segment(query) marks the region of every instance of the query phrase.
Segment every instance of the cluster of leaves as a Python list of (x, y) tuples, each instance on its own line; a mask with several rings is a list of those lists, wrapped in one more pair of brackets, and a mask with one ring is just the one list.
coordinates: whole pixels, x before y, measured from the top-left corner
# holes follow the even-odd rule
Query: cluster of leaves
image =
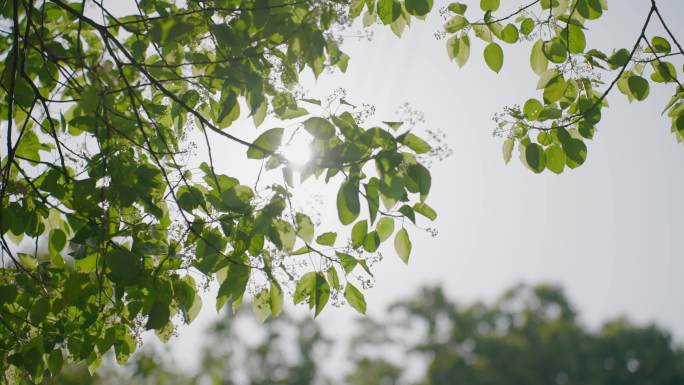
[[(174, 320), (193, 321), (201, 307), (200, 284), (214, 278), (218, 283), (217, 306), (241, 304), (249, 285), (254, 288), (254, 309), (259, 319), (280, 314), (285, 295), (291, 292), (295, 303), (306, 302), (318, 315), (331, 297), (343, 296), (357, 311), (366, 312), (364, 294), (347, 279), (357, 267), (370, 276), (369, 257), (377, 254), (381, 243), (393, 237), (395, 250), (407, 262), (412, 247), (405, 224), (417, 221), (416, 213), (433, 220), (437, 213), (425, 203), (431, 184), (430, 172), (420, 162), (431, 146), (398, 122), (387, 122), (385, 127), (363, 128), (349, 111), (331, 111), (317, 99), (305, 101), (321, 109), (315, 116), (301, 106), (297, 90), (299, 74), (308, 67), (317, 77), (329, 66), (345, 70), (349, 57), (340, 50), (334, 31), (349, 23), (360, 3), (336, 0), (318, 1), (222, 0), (182, 2), (139, 0), (132, 3), (139, 13), (119, 18), (99, 1), (78, 2), (17, 0), (2, 2), (0, 10), (0, 84), (2, 136), (5, 142), (0, 180), (2, 268), (0, 274), (0, 370), (8, 381), (26, 377), (38, 382), (45, 374), (59, 374), (64, 362), (85, 362), (93, 371), (111, 348), (122, 363), (136, 350), (142, 330), (154, 329), (163, 340), (174, 333)], [(341, 225), (352, 225), (350, 240), (332, 231), (320, 231), (305, 212), (296, 212), (290, 201), (296, 173), (302, 182), (311, 176), (339, 185), (337, 208)], [(263, 189), (253, 188), (213, 167), (212, 136), (243, 146), (246, 159), (256, 159), (283, 179)], [(287, 127), (266, 129), (254, 141), (237, 137), (229, 129), (245, 108), (258, 127), (268, 115), (281, 120), (298, 119)], [(280, 153), (285, 138), (302, 128), (310, 138), (312, 158), (299, 170)], [(186, 166), (191, 155), (187, 138), (195, 132), (206, 142), (208, 160), (197, 170)], [(402, 6), (412, 14), (426, 14), (431, 3), (407, 0)], [(385, 11), (386, 2), (379, 1), (376, 9)]]
[[(299, 76), (307, 68), (319, 77), (327, 67), (345, 71), (349, 58), (341, 49), (336, 32), (360, 18), (366, 27), (378, 21), (399, 35), (414, 18), (423, 19), (433, 8), (432, 0), (211, 0), (186, 2), (133, 0), (137, 14), (119, 17), (99, 1), (15, 0), (0, 3), (0, 119), (3, 147), (0, 174), (0, 247), (3, 265), (0, 276), (0, 369), (7, 377), (39, 379), (47, 373), (58, 373), (64, 361), (84, 361), (94, 370), (103, 354), (113, 348), (122, 363), (137, 347), (141, 330), (154, 329), (164, 340), (173, 333), (174, 318), (190, 322), (201, 308), (198, 286), (213, 278), (219, 283), (218, 304), (240, 304), (250, 286), (258, 319), (279, 315), (286, 293), (319, 314), (331, 298), (344, 297), (351, 306), (364, 313), (366, 305), (362, 292), (347, 279), (355, 270), (369, 276), (381, 243), (392, 239), (397, 254), (407, 262), (412, 246), (405, 225), (417, 222), (416, 214), (435, 220), (436, 213), (426, 202), (432, 179), (423, 163), (431, 145), (398, 122), (386, 122), (383, 127), (363, 127), (343, 102), (335, 110), (317, 100), (304, 99), (298, 90)], [(543, 100), (530, 100), (500, 118), (500, 133), (507, 136), (503, 154), (508, 160), (517, 143), (523, 162), (536, 172), (581, 166), (587, 156), (584, 141), (592, 137), (608, 95), (614, 86), (634, 100), (646, 99), (650, 82), (673, 83), (678, 87), (667, 109), (675, 133), (681, 141), (684, 124), (684, 95), (675, 66), (666, 60), (684, 54), (654, 2), (633, 49), (609, 54), (586, 49), (585, 21), (600, 18), (606, 7), (602, 0), (537, 0), (502, 18), (493, 17), (501, 1), (482, 0), (483, 19), (472, 23), (465, 18), (467, 6), (455, 2), (447, 8), (454, 15), (446, 24), (449, 55), (462, 65), (469, 59), (471, 31), (487, 43), (484, 62), (497, 72), (503, 64), (503, 49), (495, 41), (510, 43), (536, 39), (531, 56), (532, 68), (539, 74)], [(336, 203), (340, 224), (351, 227), (350, 236), (339, 236), (333, 229), (316, 229), (310, 216), (290, 204), (295, 174), (303, 181), (312, 176), (339, 186)], [(254, 159), (283, 181), (258, 190), (214, 167), (212, 148), (218, 138), (243, 147), (247, 159)], [(286, 138), (301, 132), (309, 136), (312, 158), (301, 170), (280, 153)], [(254, 140), (236, 136), (229, 128), (245, 114), (259, 127), (268, 116), (296, 123), (266, 130)], [(194, 135), (205, 141), (207, 160), (198, 170), (187, 166), (192, 154), (188, 139)], [(618, 73), (602, 93), (594, 71), (598, 68)], [(668, 36), (647, 38), (646, 29), (657, 17)], [(312, 115), (302, 103), (321, 109)]]
[[(484, 13), (481, 19), (470, 21), (466, 18), (467, 4), (451, 3), (447, 9), (451, 15), (444, 26), (445, 32), (452, 35), (447, 42), (448, 55), (462, 67), (470, 57), (471, 35), (487, 44), (483, 51), (484, 61), (489, 68), (498, 73), (504, 64), (504, 51), (499, 42), (514, 44), (523, 41), (533, 41), (530, 56), (530, 68), (540, 77), (536, 87), (543, 93), (541, 99), (531, 98), (519, 106), (510, 107), (496, 117), (497, 125), (495, 133), (506, 138), (503, 145), (504, 161), (509, 162), (517, 143), (521, 161), (537, 174), (547, 169), (559, 175), (566, 167), (575, 168), (585, 163), (587, 153), (585, 141), (593, 138), (604, 107), (608, 106), (606, 98), (615, 85), (631, 101), (644, 101), (649, 94), (650, 83), (675, 84), (674, 95), (665, 110), (671, 119), (671, 129), (679, 143), (684, 140), (684, 89), (678, 79), (677, 68), (667, 59), (684, 56), (684, 51), (666, 24), (654, 0), (632, 49), (619, 49), (609, 53), (587, 48), (586, 23), (600, 18), (607, 9), (607, 0), (536, 0), (505, 16), (494, 16), (500, 5), (500, 0), (481, 0), (480, 7)], [(655, 36), (648, 38), (647, 28), (657, 18), (669, 37)], [(601, 72), (615, 72), (613, 81), (602, 89)]]
[(351, 3), (351, 17), (359, 17), (363, 12), (362, 21), (364, 26), (368, 27), (379, 21), (382, 25), (387, 25), (397, 36), (401, 36), (408, 25), (409, 27), (413, 17), (423, 19), (432, 10), (433, 4), (433, 0), (407, 0), (403, 1), (397, 0), (353, 0)]
[[(561, 289), (551, 285), (520, 286), (510, 289), (493, 303), (457, 304), (438, 287), (424, 288), (392, 306), (382, 319), (364, 317), (356, 323), (351, 341), (330, 339), (318, 323), (311, 319), (297, 320), (285, 316), (262, 325), (262, 333), (245, 333), (256, 326), (244, 318), (225, 317), (214, 324), (207, 335), (198, 371), (180, 371), (160, 354), (141, 354), (124, 370), (99, 372), (91, 377), (83, 367), (76, 367), (49, 384), (97, 385), (114, 384), (230, 384), (253, 385), (285, 384), (310, 385), (344, 384), (353, 385), (447, 385), (465, 383), (479, 385), (522, 383), (533, 385), (558, 383), (639, 385), (645, 383), (657, 385), (679, 384), (684, 380), (684, 349), (673, 341), (667, 330), (655, 325), (639, 325), (620, 318), (607, 321), (597, 330), (591, 330), (581, 323), (571, 303)], [(338, 364), (332, 374), (326, 369), (321, 358), (350, 342), (348, 369), (342, 380)], [(427, 365), (419, 370), (413, 365), (419, 361), (416, 356), (424, 357)]]

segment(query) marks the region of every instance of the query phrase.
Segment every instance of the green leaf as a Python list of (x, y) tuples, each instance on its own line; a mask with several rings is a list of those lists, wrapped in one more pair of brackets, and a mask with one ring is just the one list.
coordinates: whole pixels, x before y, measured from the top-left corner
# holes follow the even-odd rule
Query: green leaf
[(269, 304), (271, 312), (273, 318), (277, 318), (282, 312), (283, 306), (283, 293), (279, 286), (275, 282), (271, 281), (270, 288), (270, 293)]
[(575, 138), (571, 138), (562, 142), (562, 147), (566, 154), (566, 162), (569, 167), (573, 169), (583, 164), (586, 159), (587, 151), (586, 146), (583, 141)]
[(293, 119), (309, 114), (308, 110), (305, 109), (300, 107), (296, 107), (298, 108), (289, 108), (282, 113), (279, 117), (282, 119), (286, 120)]
[(177, 200), (180, 208), (188, 212), (191, 212), (195, 209), (201, 207), (206, 207), (205, 198), (201, 190), (200, 190), (194, 186), (182, 186), (178, 190), (177, 196), (178, 198)]
[(417, 203), (413, 205), (413, 210), (418, 213), (433, 221), (437, 218), (437, 214), (435, 210), (425, 203)]
[(513, 24), (512, 23), (507, 25), (506, 26), (501, 32), (501, 40), (502, 40), (507, 43), (512, 44), (517, 42), (519, 38), (519, 33), (517, 27)]
[(383, 242), (389, 238), (394, 231), (394, 222), (393, 218), (389, 217), (382, 217), (378, 222), (376, 227), (376, 231), (378, 235), (381, 242)]
[(40, 324), (47, 316), (51, 310), (51, 305), (49, 299), (41, 296), (36, 300), (30, 308), (29, 319), (35, 324)]
[(254, 147), (250, 147), (247, 151), (247, 157), (250, 159), (261, 159), (276, 151), (280, 145), (284, 131), (284, 128), (274, 128), (266, 131), (257, 137), (253, 143)]
[(35, 99), (35, 94), (33, 88), (29, 84), (25, 78), (21, 76), (17, 76), (15, 85), (14, 90), (14, 96), (16, 104), (20, 106), (28, 108), (32, 105)]
[(658, 36), (654, 36), (651, 40), (651, 45), (655, 51), (655, 52), (659, 53), (668, 54), (671, 52), (671, 46), (669, 42), (669, 41), (662, 37)]
[(531, 67), (534, 72), (538, 75), (543, 74), (546, 70), (548, 66), (548, 60), (545, 55), (542, 49), (544, 43), (542, 40), (538, 40), (533, 46), (531, 51), (530, 62)]
[(67, 240), (66, 235), (61, 229), (54, 229), (50, 231), (49, 240), (49, 250), (52, 255), (59, 254), (64, 248)]
[(629, 90), (636, 100), (641, 101), (645, 100), (648, 97), (650, 89), (648, 81), (642, 77), (634, 75), (629, 77), (627, 81), (628, 81)]
[(241, 302), (249, 280), (251, 269), (251, 267), (241, 264), (247, 262), (243, 260), (239, 262), (235, 261), (229, 265), (228, 272), (225, 279), (222, 283), (218, 290), (217, 297), (225, 297), (227, 300), (232, 298), (233, 302)]
[(379, 180), (373, 176), (369, 181), (364, 187), (366, 192), (366, 197), (368, 205), (370, 221), (371, 224), (374, 223), (376, 217), (379, 209), (380, 200), (379, 197)]
[(467, 5), (462, 3), (456, 2), (448, 4), (448, 10), (457, 14), (464, 15), (467, 9)]
[(318, 117), (312, 117), (307, 120), (303, 123), (305, 130), (311, 134), (314, 138), (324, 140), (329, 139), (335, 135), (335, 129), (333, 125), (328, 120)]
[(433, 0), (405, 0), (405, 7), (408, 13), (415, 16), (423, 16), (429, 13), (432, 8), (433, 4)]
[(387, 25), (392, 23), (398, 19), (401, 15), (402, 10), (402, 6), (400, 2), (396, 0), (377, 0), (377, 14), (383, 24)]
[(539, 145), (535, 143), (531, 143), (525, 147), (525, 158), (528, 165), (535, 173), (540, 173), (544, 170), (545, 166), (545, 156), (543, 148)]
[(562, 75), (558, 75), (550, 80), (546, 85), (543, 92), (544, 102), (548, 104), (553, 103), (560, 100), (564, 95), (566, 91), (567, 87), (567, 83)]
[(314, 316), (318, 316), (325, 306), (329, 298), (330, 290), (329, 286), (324, 276), (320, 273), (316, 273), (315, 288), (312, 300), (315, 308)]
[(577, 12), (583, 17), (590, 20), (596, 19), (601, 16), (603, 11), (599, 0), (577, 0)]
[(510, 161), (512, 156), (512, 152), (514, 148), (515, 140), (514, 138), (508, 138), (504, 141), (502, 150), (505, 163), (508, 164)]
[(395, 131), (399, 129), (403, 124), (405, 122), (397, 122), (383, 121), (382, 123), (386, 125)]
[(158, 330), (163, 328), (169, 321), (170, 316), (170, 312), (168, 303), (163, 302), (159, 301), (155, 301), (152, 305), (149, 312), (147, 321), (146, 325), (146, 329), (153, 329)]
[(14, 286), (4, 285), (5, 286), (0, 286), (0, 305), (3, 305), (11, 302), (15, 300), (17, 295), (17, 290)]
[(358, 260), (348, 254), (339, 252), (335, 252), (345, 272), (345, 275), (348, 275), (357, 266), (358, 262)]
[(456, 15), (451, 18), (445, 23), (444, 28), (446, 32), (451, 33), (455, 33), (459, 31), (469, 24), (466, 18), (460, 15)]
[(363, 243), (368, 231), (368, 225), (366, 220), (361, 220), (354, 225), (352, 229), (352, 234), (351, 239), (353, 248), (359, 248)]
[(407, 133), (403, 138), (402, 143), (409, 147), (411, 149), (417, 154), (423, 154), (428, 152), (432, 149), (429, 144), (419, 137), (411, 133)]
[(528, 17), (529, 18), (525, 18), (521, 24), (520, 28), (520, 32), (521, 32), (526, 36), (530, 35), (530, 33), (534, 30), (535, 24), (534, 20), (533, 19)]
[(484, 58), (486, 63), (494, 72), (498, 73), (502, 67), (503, 63), (503, 51), (501, 47), (496, 43), (489, 43), (484, 50)]
[(219, 105), (212, 103), (212, 112), (218, 112), (215, 121), (219, 128), (225, 128), (231, 125), (240, 115), (240, 105), (237, 100), (237, 96), (232, 92), (222, 93), (221, 102)]
[(344, 293), (345, 298), (350, 305), (361, 314), (366, 314), (366, 302), (363, 293), (361, 292), (349, 282), (347, 282)]
[(481, 0), (480, 3), (480, 7), (483, 11), (488, 12), (486, 11), (492, 12), (496, 11), (499, 8), (500, 4), (500, 0)]
[(240, 212), (249, 207), (251, 201), (255, 194), (249, 186), (241, 185), (235, 185), (230, 188), (222, 192), (220, 196), (223, 205), (230, 210)]
[(110, 251), (105, 258), (106, 264), (109, 267), (110, 271), (108, 275), (113, 282), (126, 286), (135, 282), (143, 272), (140, 258), (133, 253), (125, 249), (121, 249), (117, 248)]
[(532, 98), (526, 101), (523, 108), (523, 112), (526, 118), (533, 121), (536, 120), (543, 109), (543, 104), (536, 99)]
[(560, 33), (561, 40), (566, 47), (569, 52), (575, 54), (583, 53), (586, 48), (586, 38), (584, 33), (581, 27), (573, 24), (568, 24), (565, 30)]
[(559, 64), (563, 63), (567, 60), (568, 54), (567, 50), (564, 44), (559, 40), (559, 39), (555, 38), (551, 40), (544, 42), (542, 46), (542, 51), (546, 58), (550, 61), (554, 63)]
[(255, 127), (259, 127), (262, 124), (266, 117), (268, 110), (268, 104), (266, 103), (261, 103), (254, 113), (253, 116), (253, 120)]
[(545, 150), (546, 168), (557, 174), (561, 174), (563, 171), (566, 164), (566, 157), (565, 153), (561, 147), (556, 145), (550, 147)]
[(297, 230), (296, 234), (303, 240), (308, 243), (312, 243), (314, 232), (314, 225), (310, 218), (306, 215), (302, 213), (296, 213), (296, 220)]
[(459, 67), (463, 67), (466, 63), (469, 57), (470, 53), (470, 40), (468, 35), (465, 34), (460, 37), (458, 47), (459, 45), (458, 53), (455, 58), (457, 63)]
[(655, 70), (651, 77), (653, 81), (662, 83), (669, 82), (676, 82), (677, 76), (676, 69), (672, 63), (663, 61), (660, 61), (656, 63), (652, 63)]
[(473, 26), (472, 24), (472, 29), (475, 34), (475, 36), (485, 42), (489, 43), (493, 41), (492, 35), (492, 30), (489, 26), (480, 24), (474, 24)]
[(366, 235), (363, 241), (363, 246), (364, 250), (370, 253), (376, 252), (379, 247), (381, 242), (378, 235), (376, 231), (372, 231)]
[(64, 360), (62, 350), (58, 348), (58, 349), (53, 350), (50, 354), (48, 358), (48, 367), (53, 376), (57, 376), (61, 371), (63, 366)]
[(343, 225), (347, 225), (351, 223), (359, 216), (360, 210), (359, 195), (358, 190), (355, 184), (349, 181), (345, 181), (340, 188), (337, 195), (337, 210), (340, 221)]
[(316, 238), (316, 242), (319, 244), (326, 246), (334, 246), (337, 237), (337, 233), (333, 232), (327, 232), (320, 235)]
[(674, 123), (674, 126), (680, 134), (684, 134), (684, 113), (681, 113), (676, 119)]
[(447, 40), (447, 53), (450, 60), (451, 60), (455, 59), (458, 55), (460, 47), (460, 39), (456, 36), (454, 35)]
[(332, 266), (326, 271), (327, 279), (330, 284), (335, 290), (339, 290), (340, 288), (340, 283), (336, 268)]
[(415, 213), (413, 209), (413, 208), (408, 205), (405, 204), (400, 207), (398, 211), (401, 213), (413, 223), (415, 224)]
[(404, 263), (408, 265), (408, 262), (412, 246), (409, 237), (407, 230), (404, 227), (397, 232), (395, 236), (394, 245), (395, 250)]
[(301, 276), (295, 288), (295, 293), (294, 291), (293, 298), (294, 304), (298, 304), (310, 297), (315, 290), (316, 284), (316, 272), (308, 272)]
[(608, 58), (607, 62), (611, 65), (613, 69), (626, 66), (630, 60), (630, 51), (623, 48), (615, 52)]
[(426, 197), (430, 191), (431, 185), (431, 175), (427, 168), (420, 164), (411, 164), (407, 169), (408, 174), (411, 179), (417, 184), (418, 189), (418, 193), (420, 193), (421, 197)]
[(252, 303), (252, 309), (255, 315), (258, 322), (262, 323), (268, 318), (271, 313), (271, 297), (268, 289), (263, 289), (254, 296)]
[(277, 220), (274, 224), (275, 229), (277, 233), (280, 243), (280, 247), (283, 251), (290, 252), (294, 247), (296, 240), (297, 233), (291, 224), (283, 220)]

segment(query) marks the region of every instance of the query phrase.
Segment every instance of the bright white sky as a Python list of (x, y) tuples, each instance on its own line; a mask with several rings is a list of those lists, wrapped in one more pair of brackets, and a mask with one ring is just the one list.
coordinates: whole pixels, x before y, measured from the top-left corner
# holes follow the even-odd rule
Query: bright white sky
[[(681, 201), (684, 194), (684, 149), (669, 132), (669, 123), (660, 113), (673, 91), (672, 86), (653, 88), (646, 102), (630, 104), (615, 90), (594, 141), (589, 143), (589, 158), (583, 167), (558, 176), (547, 172), (539, 176), (525, 169), (515, 157), (508, 166), (502, 162), (501, 139), (492, 136), (492, 115), (506, 105), (522, 102), (539, 94), (535, 91), (536, 77), (528, 65), (529, 46), (506, 46), (504, 68), (498, 76), (485, 67), (481, 43), (474, 44), (468, 64), (461, 70), (447, 59), (444, 40), (436, 40), (433, 35), (443, 23), (436, 11), (424, 22), (416, 22), (399, 40), (386, 28), (376, 28), (372, 42), (348, 39), (343, 48), (352, 57), (346, 75), (324, 75), (317, 81), (307, 74), (305, 84), (311, 97), (324, 97), (340, 86), (348, 90), (349, 101), (376, 105), (376, 121), (393, 119), (395, 111), (404, 101), (425, 113), (427, 128), (442, 128), (454, 155), (432, 167), (433, 187), (429, 202), (439, 213), (436, 239), (418, 231), (412, 231), (413, 251), (408, 268), (387, 248), (385, 260), (375, 267), (377, 282), (366, 294), (370, 314), (381, 316), (389, 302), (414, 294), (419, 286), (442, 284), (450, 296), (460, 301), (490, 300), (515, 283), (553, 282), (562, 284), (588, 324), (596, 327), (603, 320), (623, 314), (640, 322), (655, 321), (673, 331), (680, 340), (684, 337), (684, 311), (682, 305), (684, 262), (684, 206)], [(589, 46), (603, 49), (631, 47), (651, 3), (646, 0), (611, 0), (609, 12), (588, 33)], [(199, 319), (191, 327), (183, 327), (172, 345), (181, 363), (191, 363), (201, 343), (201, 330), (217, 315), (208, 296)], [(247, 181), (254, 178), (253, 170), (242, 168), (243, 150), (213, 138), (217, 167), (232, 175), (244, 175)], [(334, 335), (351, 332), (349, 322), (355, 315), (351, 308), (329, 308), (318, 318)], [(684, 4), (678, 0), (662, 0), (658, 2), (675, 33), (684, 40), (684, 26), (680, 22)], [(334, 195), (322, 190), (327, 205), (323, 212), (334, 216)], [(257, 133), (247, 120), (235, 130), (254, 137)], [(478, 1), (469, 1), (473, 10), (478, 13)], [(318, 188), (315, 184), (303, 187), (309, 192)], [(435, 10), (447, 3), (436, 1)], [(261, 129), (271, 128), (267, 122)]]

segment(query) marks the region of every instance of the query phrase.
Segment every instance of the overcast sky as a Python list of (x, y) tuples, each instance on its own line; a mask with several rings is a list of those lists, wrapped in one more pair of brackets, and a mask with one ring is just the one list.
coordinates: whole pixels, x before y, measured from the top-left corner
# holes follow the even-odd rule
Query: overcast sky
[[(469, 63), (461, 70), (446, 57), (445, 42), (433, 36), (443, 22), (436, 11), (424, 22), (415, 22), (400, 40), (385, 28), (375, 27), (372, 41), (347, 39), (343, 49), (352, 57), (346, 75), (324, 75), (317, 81), (307, 74), (304, 86), (312, 97), (328, 96), (336, 87), (346, 88), (350, 102), (375, 104), (377, 121), (393, 119), (399, 106), (406, 101), (426, 115), (425, 128), (442, 128), (454, 153), (451, 157), (432, 166), (433, 184), (429, 202), (439, 213), (437, 238), (413, 230), (413, 254), (407, 267), (388, 248), (384, 261), (375, 267), (377, 282), (366, 294), (370, 314), (381, 316), (386, 305), (399, 298), (413, 294), (422, 285), (443, 284), (450, 296), (462, 302), (479, 299), (490, 300), (515, 283), (553, 282), (563, 284), (587, 324), (595, 326), (605, 319), (624, 315), (641, 322), (654, 321), (674, 331), (680, 341), (684, 336), (684, 308), (682, 304), (684, 261), (684, 172), (684, 147), (676, 142), (661, 111), (674, 90), (669, 86), (655, 86), (646, 102), (629, 104), (619, 92), (613, 93), (594, 140), (588, 143), (589, 153), (585, 166), (557, 175), (547, 172), (537, 176), (522, 166), (516, 157), (506, 166), (501, 157), (501, 139), (492, 136), (492, 115), (505, 106), (539, 96), (535, 89), (536, 77), (528, 65), (529, 45), (505, 46), (504, 69), (497, 75), (485, 67), (481, 44), (474, 43)], [(632, 46), (651, 2), (647, 0), (609, 1), (610, 10), (596, 23), (590, 24), (589, 46), (607, 50)], [(194, 348), (199, 346), (200, 331), (216, 314), (210, 297), (205, 296), (206, 305), (195, 325), (180, 328), (181, 337), (173, 340), (174, 349), (183, 362), (191, 362)], [(346, 321), (355, 316), (352, 309), (330, 307), (318, 318), (333, 333), (349, 331)], [(233, 152), (228, 145), (216, 144), (217, 165), (230, 175), (242, 172), (249, 178), (249, 170), (236, 170), (234, 160), (243, 159), (244, 149)], [(660, 0), (659, 4), (675, 33), (684, 40), (684, 26), (680, 22), (684, 4), (679, 0)], [(246, 120), (236, 131), (258, 133)], [(330, 209), (334, 209), (334, 196), (321, 189)], [(469, 1), (477, 14), (478, 1)], [(435, 9), (447, 3), (436, 1)]]

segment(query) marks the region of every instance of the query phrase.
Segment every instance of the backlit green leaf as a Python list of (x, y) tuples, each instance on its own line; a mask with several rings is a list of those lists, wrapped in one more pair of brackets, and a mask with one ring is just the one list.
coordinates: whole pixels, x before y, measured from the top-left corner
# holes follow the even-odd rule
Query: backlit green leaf
[(493, 71), (498, 73), (502, 67), (503, 63), (503, 51), (501, 47), (496, 43), (490, 43), (484, 50), (484, 58), (486, 63)]
[(302, 213), (296, 213), (296, 219), (297, 229), (296, 234), (303, 240), (308, 243), (312, 243), (314, 232), (314, 225), (310, 218), (306, 215)]
[(511, 44), (518, 42), (519, 34), (517, 27), (513, 24), (507, 24), (503, 29), (501, 32), (501, 39), (505, 42)]
[(651, 40), (651, 45), (655, 51), (655, 52), (659, 53), (668, 54), (671, 52), (671, 46), (669, 42), (669, 41), (662, 37), (658, 36), (654, 36)]
[(433, 0), (405, 0), (405, 7), (409, 14), (417, 16), (423, 16), (429, 13), (432, 8), (433, 4)]
[(49, 249), (52, 254), (57, 254), (61, 252), (64, 248), (67, 240), (66, 235), (61, 229), (54, 229), (50, 231), (49, 242)]
[(523, 112), (525, 116), (528, 120), (536, 120), (543, 108), (542, 103), (537, 100), (532, 98), (533, 99), (528, 99), (525, 103), (523, 108)]
[(455, 3), (450, 3), (448, 6), (448, 10), (455, 13), (462, 15), (466, 12), (467, 8), (467, 5), (459, 2), (453, 2)]
[(502, 150), (503, 154), (503, 157), (506, 164), (509, 163), (512, 156), (512, 152), (514, 148), (515, 140), (514, 138), (508, 138), (504, 141)]
[(400, 2), (396, 0), (377, 0), (377, 14), (383, 24), (387, 25), (390, 24), (396, 20), (401, 16), (402, 7)]
[(636, 100), (641, 101), (645, 100), (649, 94), (650, 88), (649, 84), (647, 80), (640, 76), (631, 76), (627, 79), (628, 83), (629, 89)]
[(535, 143), (531, 143), (525, 147), (525, 158), (528, 165), (534, 172), (539, 173), (543, 171), (545, 167), (545, 156), (543, 148), (539, 145)]
[(389, 238), (394, 231), (394, 222), (393, 218), (389, 217), (382, 217), (378, 222), (376, 227), (376, 231), (379, 237), (381, 242), (383, 242)]
[(338, 235), (334, 232), (327, 232), (320, 235), (316, 238), (316, 242), (319, 244), (326, 246), (334, 246), (337, 236)]
[(319, 117), (313, 117), (308, 119), (303, 123), (305, 130), (317, 139), (328, 139), (335, 135), (335, 129), (333, 125), (327, 120)]
[(360, 212), (359, 194), (356, 185), (349, 181), (345, 181), (340, 188), (337, 195), (337, 206), (338, 216), (342, 224), (347, 225), (353, 222), (358, 216)]
[(466, 18), (460, 15), (455, 15), (447, 21), (444, 27), (445, 31), (449, 33), (454, 33), (459, 31), (469, 24)]
[(247, 151), (247, 157), (251, 159), (262, 159), (279, 148), (281, 142), (284, 130), (283, 128), (274, 128), (266, 131), (257, 137), (253, 143), (254, 147), (250, 147)]
[(548, 60), (545, 55), (542, 49), (544, 43), (542, 40), (538, 40), (533, 46), (531, 52), (530, 60), (530, 64), (532, 69), (536, 74), (540, 75), (545, 72), (548, 65)]
[(416, 153), (419, 154), (423, 154), (429, 152), (431, 148), (429, 144), (419, 137), (411, 133), (407, 133), (404, 137), (402, 142)]
[(361, 314), (366, 314), (366, 302), (363, 294), (355, 287), (351, 283), (347, 282), (344, 293), (345, 298), (349, 304)]
[(480, 7), (484, 12), (488, 11), (493, 12), (497, 10), (499, 8), (500, 4), (500, 0), (481, 0), (480, 3)]
[(557, 174), (561, 174), (565, 168), (566, 162), (566, 158), (565, 153), (560, 146), (555, 145), (545, 149), (546, 168)]
[(356, 223), (352, 228), (351, 239), (353, 248), (360, 247), (363, 243), (368, 231), (368, 225), (366, 220), (361, 220)]
[(396, 233), (394, 243), (395, 250), (404, 263), (408, 265), (408, 262), (412, 246), (406, 229), (402, 228)]

